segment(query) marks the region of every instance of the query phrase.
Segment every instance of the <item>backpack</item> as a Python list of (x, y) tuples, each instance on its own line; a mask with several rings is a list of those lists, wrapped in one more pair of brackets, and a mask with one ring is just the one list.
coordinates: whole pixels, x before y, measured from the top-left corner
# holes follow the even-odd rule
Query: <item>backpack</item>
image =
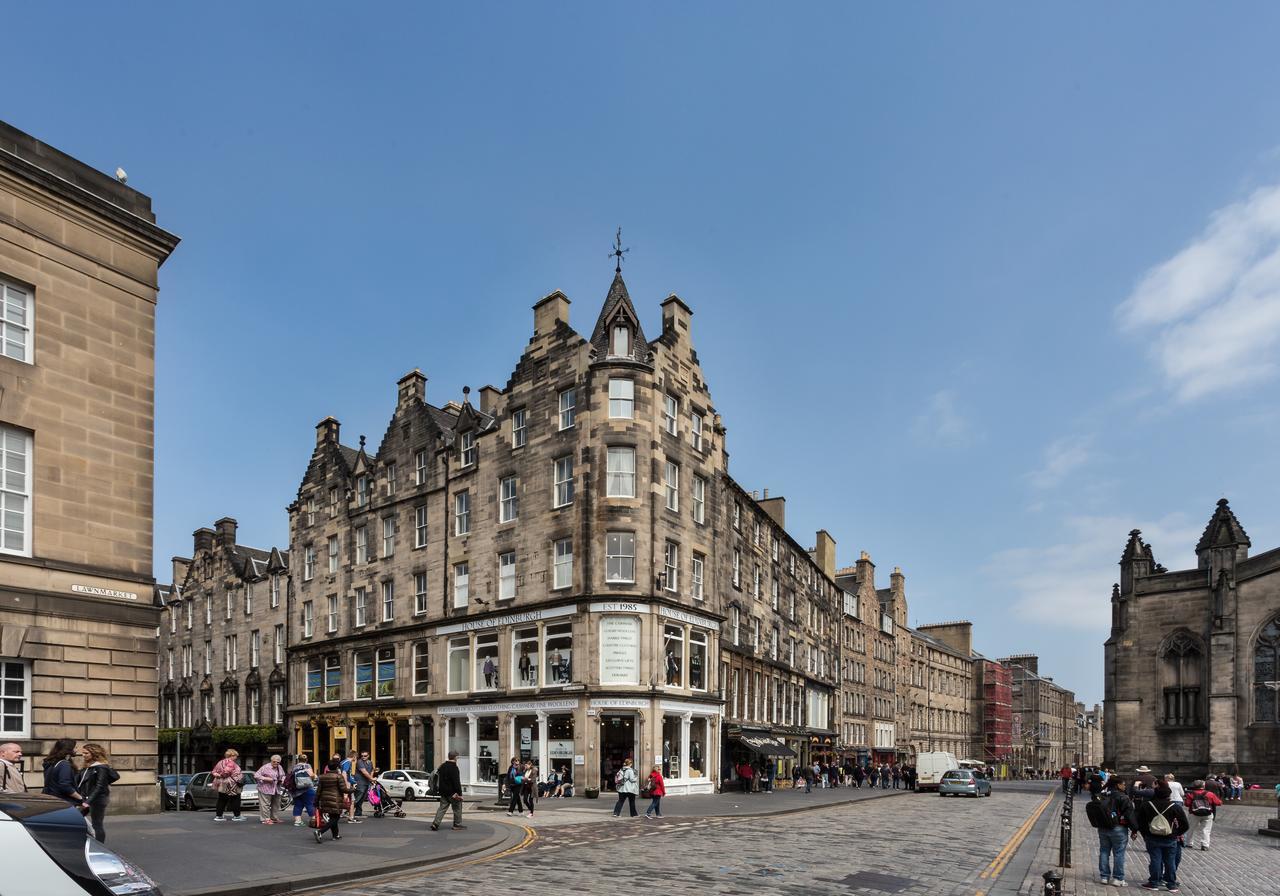
[[(1156, 810), (1148, 826), (1149, 835), (1156, 837), (1170, 837), (1173, 833), (1173, 828), (1169, 820), (1164, 813), (1170, 808), (1172, 804), (1164, 810)], [(1154, 804), (1151, 808), (1155, 809)]]
[(615, 774), (614, 779), (615, 788), (621, 786), (625, 781), (624, 771), (625, 773), (625, 767), (618, 770)]
[(1086, 806), (1086, 817), (1093, 828), (1108, 830), (1117, 826), (1118, 814), (1115, 809), (1114, 802), (1109, 795), (1090, 801)]
[(1204, 791), (1199, 791), (1192, 795), (1191, 808), (1191, 813), (1196, 816), (1203, 817), (1209, 816), (1213, 814), (1213, 808)]
[(297, 791), (305, 791), (314, 788), (315, 784), (312, 778), (305, 769), (298, 769), (291, 773), (286, 779), (286, 785), (290, 790)]

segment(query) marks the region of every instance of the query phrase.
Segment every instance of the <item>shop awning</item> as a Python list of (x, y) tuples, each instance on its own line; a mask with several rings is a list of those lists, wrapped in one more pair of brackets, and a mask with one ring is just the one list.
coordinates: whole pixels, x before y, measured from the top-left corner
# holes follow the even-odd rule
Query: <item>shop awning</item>
[(796, 758), (796, 753), (786, 746), (780, 738), (760, 735), (741, 734), (733, 736), (734, 740), (762, 756), (771, 757)]

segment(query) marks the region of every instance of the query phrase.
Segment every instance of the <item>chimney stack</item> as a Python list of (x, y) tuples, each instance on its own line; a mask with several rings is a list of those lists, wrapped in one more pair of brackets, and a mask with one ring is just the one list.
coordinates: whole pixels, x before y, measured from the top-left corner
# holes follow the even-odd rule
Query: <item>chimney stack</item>
[(215, 522), (215, 532), (216, 530), (215, 542), (219, 545), (228, 547), (232, 547), (236, 544), (237, 522), (234, 518), (225, 517)]
[(330, 443), (337, 444), (339, 440), (340, 428), (340, 424), (338, 420), (331, 416), (327, 416), (316, 425), (316, 441), (317, 447), (325, 443)]
[(541, 300), (533, 306), (534, 314), (534, 336), (548, 336), (554, 329), (558, 321), (569, 324), (569, 309), (570, 301), (561, 291), (556, 290)]
[(201, 527), (193, 532), (193, 549), (196, 554), (202, 550), (209, 551), (213, 548), (214, 531), (206, 527)]
[(171, 558), (172, 570), (172, 579), (171, 581), (175, 588), (181, 585), (185, 579), (191, 562), (190, 559), (175, 556)]
[(502, 392), (490, 384), (480, 388), (480, 411), (487, 414), (492, 414)]
[(678, 337), (687, 339), (690, 335), (692, 311), (681, 299), (673, 293), (662, 303), (663, 334), (674, 332)]
[(398, 380), (397, 409), (410, 405), (416, 402), (421, 403), (426, 401), (426, 386), (427, 378), (416, 368), (402, 377)]
[(835, 578), (836, 562), (836, 543), (834, 539), (824, 528), (816, 533), (815, 561), (826, 576), (831, 579)]

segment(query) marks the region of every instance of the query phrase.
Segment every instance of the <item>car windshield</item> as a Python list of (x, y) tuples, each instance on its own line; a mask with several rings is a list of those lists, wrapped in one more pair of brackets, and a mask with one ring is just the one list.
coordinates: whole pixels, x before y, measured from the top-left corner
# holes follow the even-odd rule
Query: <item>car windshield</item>
[(248, 772), (244, 772), (242, 776), (242, 787), (257, 786), (252, 773)]
[(408, 777), (414, 780), (429, 781), (430, 777), (426, 773), (422, 772), (411, 771), (406, 773)]
[(186, 784), (190, 782), (192, 775), (164, 775), (161, 779), (165, 785), (170, 786), (176, 785), (181, 778), (181, 783)]

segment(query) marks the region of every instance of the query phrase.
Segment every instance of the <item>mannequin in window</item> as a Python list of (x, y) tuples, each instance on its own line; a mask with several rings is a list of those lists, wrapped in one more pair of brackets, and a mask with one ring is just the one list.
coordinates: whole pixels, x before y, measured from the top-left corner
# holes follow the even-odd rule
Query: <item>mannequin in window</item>
[(527, 684), (534, 684), (533, 677), (534, 667), (527, 650), (522, 650), (518, 663), (518, 667), (522, 683)]
[(680, 674), (679, 663), (672, 650), (668, 649), (665, 658), (666, 680), (666, 685), (674, 685), (678, 683), (679, 675)]
[(497, 665), (492, 658), (487, 658), (483, 666), (483, 671), (486, 687), (492, 688), (497, 687)]
[(557, 683), (561, 683), (561, 675), (560, 670), (562, 659), (560, 652), (556, 648), (549, 659), (549, 665), (551, 681)]

